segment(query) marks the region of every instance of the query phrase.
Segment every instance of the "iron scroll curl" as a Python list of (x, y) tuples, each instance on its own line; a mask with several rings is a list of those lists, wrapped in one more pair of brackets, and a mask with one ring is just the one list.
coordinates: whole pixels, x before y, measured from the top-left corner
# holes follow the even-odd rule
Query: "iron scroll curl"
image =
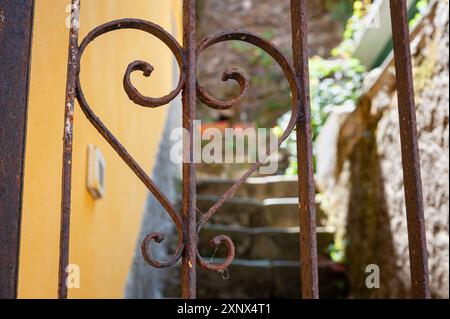
[(124, 88), (129, 98), (135, 103), (141, 106), (154, 108), (167, 104), (173, 100), (180, 93), (184, 86), (186, 81), (186, 76), (184, 68), (184, 55), (183, 50), (177, 41), (167, 32), (159, 26), (148, 21), (137, 19), (121, 19), (109, 22), (99, 26), (91, 31), (84, 39), (81, 43), (78, 49), (78, 69), (76, 83), (77, 95), (77, 99), (85, 116), (110, 145), (126, 163), (131, 169), (153, 194), (169, 214), (175, 225), (178, 236), (178, 243), (174, 254), (165, 261), (159, 261), (152, 256), (149, 246), (151, 241), (161, 243), (164, 239), (164, 234), (158, 233), (152, 233), (146, 236), (143, 241), (141, 247), (141, 251), (144, 258), (147, 263), (157, 268), (162, 268), (172, 266), (181, 258), (185, 245), (183, 229), (181, 219), (174, 207), (152, 180), (99, 118), (92, 109), (86, 99), (83, 92), (80, 80), (80, 68), (82, 55), (89, 44), (98, 37), (106, 33), (122, 29), (134, 29), (143, 31), (154, 36), (167, 45), (176, 58), (179, 67), (180, 73), (178, 84), (174, 90), (165, 96), (157, 98), (147, 97), (141, 94), (133, 85), (131, 81), (131, 73), (137, 71), (142, 71), (144, 76), (149, 77), (153, 70), (153, 66), (146, 62), (142, 61), (135, 61), (129, 64), (124, 76), (123, 83)]

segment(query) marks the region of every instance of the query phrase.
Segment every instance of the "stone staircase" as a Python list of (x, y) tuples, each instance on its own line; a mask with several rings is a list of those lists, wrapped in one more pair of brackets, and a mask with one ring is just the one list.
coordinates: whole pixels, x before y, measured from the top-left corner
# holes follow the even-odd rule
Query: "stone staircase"
[[(210, 239), (218, 235), (227, 235), (233, 240), (236, 250), (235, 259), (227, 272), (220, 274), (199, 269), (197, 273), (197, 298), (298, 298), (300, 294), (300, 256), (298, 218), (297, 179), (280, 176), (251, 178), (240, 187), (235, 197), (225, 203), (202, 229), (199, 240), (199, 251), (206, 261), (217, 262), (226, 257), (226, 248), (222, 246), (215, 250), (209, 246)], [(317, 215), (317, 238), (318, 250), (322, 257), (319, 258), (319, 279), (322, 298), (337, 298), (343, 296), (346, 278), (342, 267), (325, 258), (329, 246), (334, 240), (334, 230), (326, 226), (326, 218), (318, 208)], [(199, 214), (206, 212), (232, 184), (233, 181), (209, 179), (198, 182), (197, 193), (197, 204)]]

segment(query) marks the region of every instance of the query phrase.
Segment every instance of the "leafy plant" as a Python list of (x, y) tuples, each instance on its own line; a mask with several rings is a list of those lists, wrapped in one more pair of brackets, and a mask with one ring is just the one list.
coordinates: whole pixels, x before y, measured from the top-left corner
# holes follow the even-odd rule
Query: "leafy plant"
[(344, 263), (346, 262), (345, 257), (345, 247), (343, 243), (341, 243), (335, 242), (328, 247), (328, 251), (330, 255), (331, 260), (338, 263)]
[[(332, 110), (337, 107), (355, 107), (361, 93), (365, 70), (358, 60), (352, 57), (355, 43), (356, 33), (361, 29), (364, 17), (372, 0), (361, 0), (357, 1), (351, 0), (333, 1), (329, 0), (326, 4), (329, 11), (333, 13), (334, 17), (342, 22), (347, 21), (343, 41), (332, 53), (332, 58), (324, 59), (317, 56), (310, 59), (311, 99), (311, 114), (313, 137), (314, 142)], [(272, 58), (259, 48), (252, 48), (236, 41), (232, 46), (238, 53), (245, 53), (253, 65), (260, 65), (268, 71), (273, 63)], [(286, 174), (297, 174), (296, 148), (296, 137), (293, 133), (283, 145), (293, 156)], [(290, 118), (290, 111), (279, 119), (278, 124), (274, 129), (274, 134), (281, 135)], [(290, 106), (274, 102), (267, 105), (271, 109), (286, 109)], [(254, 77), (252, 81), (263, 81), (263, 77)], [(273, 36), (270, 31), (264, 37), (269, 39)], [(263, 72), (268, 75), (273, 72)], [(273, 81), (272, 74), (269, 79)]]
[(423, 16), (427, 9), (430, 2), (430, 0), (418, 0), (416, 4), (416, 12), (415, 14), (409, 22), (409, 24), (410, 28), (414, 27), (420, 20)]
[(353, 2), (353, 13), (347, 21), (343, 37), (343, 40), (340, 45), (335, 48), (332, 52), (332, 56), (337, 57), (344, 57), (351, 58), (353, 54), (356, 47), (358, 41), (362, 35), (361, 33), (364, 31), (364, 19), (373, 0), (358, 0)]
[[(341, 44), (332, 51), (332, 58), (328, 59), (324, 59), (319, 57), (310, 58), (311, 103), (311, 122), (313, 134), (313, 142), (315, 141), (332, 110), (337, 107), (343, 107), (354, 108), (361, 94), (364, 77), (366, 73), (365, 67), (358, 60), (352, 57), (356, 46), (357, 40), (361, 35), (363, 28), (364, 19), (373, 0), (356, 0), (358, 1), (327, 1), (328, 9), (336, 14), (347, 18), (346, 26)], [(296, 138), (294, 134), (286, 140), (283, 146), (293, 155), (289, 167), (286, 172), (287, 176), (297, 174), (296, 147)], [(282, 127), (286, 127), (291, 114), (286, 114), (278, 121), (278, 127), (275, 128), (275, 133), (282, 133)], [(350, 4), (350, 14), (346, 12)], [(351, 2), (353, 2), (353, 7), (351, 7)]]
[[(341, 107), (354, 108), (361, 93), (365, 73), (365, 69), (356, 58), (342, 58), (324, 59), (316, 56), (310, 59), (311, 97), (311, 122), (313, 134), (313, 141), (315, 141), (332, 110), (337, 107)], [(287, 148), (290, 153), (294, 155), (286, 174), (292, 175), (297, 173), (296, 148), (296, 139), (293, 133), (286, 141), (283, 146)], [(274, 130), (275, 134), (280, 134), (287, 125), (290, 118), (290, 112), (279, 119), (278, 125)]]

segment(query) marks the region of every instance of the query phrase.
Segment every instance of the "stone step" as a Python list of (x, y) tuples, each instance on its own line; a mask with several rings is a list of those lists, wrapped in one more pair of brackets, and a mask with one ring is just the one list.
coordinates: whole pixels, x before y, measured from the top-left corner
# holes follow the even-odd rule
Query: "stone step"
[[(247, 298), (258, 299), (281, 298), (300, 298), (301, 294), (300, 269), (300, 262), (290, 261), (250, 260), (239, 259), (235, 259), (227, 272), (222, 274), (215, 272), (211, 272), (198, 268), (197, 273), (197, 298), (204, 299), (212, 299)], [(348, 281), (342, 266), (330, 262), (323, 264), (319, 263), (319, 286), (320, 298), (346, 298), (348, 290)], [(173, 296), (179, 296), (181, 292), (179, 284), (167, 287), (166, 294)], [(172, 277), (179, 283), (180, 273), (180, 267), (178, 263), (177, 267), (172, 268)]]
[[(207, 261), (213, 258), (224, 258), (227, 252), (226, 248), (223, 244), (215, 251), (210, 245), (210, 240), (216, 236), (221, 235), (227, 235), (232, 239), (235, 245), (236, 253), (236, 258), (278, 260), (299, 260), (300, 256), (299, 235), (299, 227), (262, 227), (252, 228), (241, 226), (235, 226), (212, 224), (206, 224), (200, 232), (198, 247), (201, 254)], [(319, 254), (327, 255), (328, 247), (334, 242), (334, 229), (327, 227), (317, 227), (317, 245)]]
[[(238, 197), (244, 197), (262, 200), (271, 197), (271, 198), (278, 197), (298, 197), (298, 182), (296, 176), (290, 176), (276, 175), (278, 176), (257, 177), (249, 178), (238, 190), (235, 196)], [(197, 184), (197, 193), (200, 195), (223, 195), (235, 182), (235, 180), (217, 179), (205, 179), (203, 180), (199, 180)]]
[[(227, 298), (300, 298), (301, 294), (300, 269), (300, 265), (298, 262), (272, 261), (263, 260), (259, 261), (249, 260), (241, 260), (237, 259), (230, 267), (227, 273), (222, 274), (199, 270), (197, 276), (197, 296), (202, 299)], [(344, 297), (346, 293), (347, 280), (345, 274), (341, 272), (337, 272), (332, 268), (328, 266), (319, 266), (319, 289), (321, 298), (335, 298)]]
[[(209, 222), (215, 224), (238, 225), (253, 227), (264, 227), (268, 226), (279, 227), (294, 227), (299, 225), (299, 217), (298, 198), (294, 197), (288, 198), (271, 198), (263, 200), (257, 200), (250, 198), (233, 197), (223, 204)], [(201, 213), (205, 213), (219, 200), (219, 196), (209, 195), (198, 195), (197, 200), (197, 207)], [(323, 211), (318, 208), (316, 212), (316, 219), (317, 225), (324, 225), (326, 221), (326, 217)]]

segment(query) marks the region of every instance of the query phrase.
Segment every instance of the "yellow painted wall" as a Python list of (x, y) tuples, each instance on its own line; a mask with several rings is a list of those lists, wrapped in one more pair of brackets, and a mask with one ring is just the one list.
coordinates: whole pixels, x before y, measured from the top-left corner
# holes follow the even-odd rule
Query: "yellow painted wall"
[[(55, 298), (57, 294), (57, 276), (58, 272), (62, 141), (68, 34), (66, 26), (68, 0), (36, 0), (33, 42), (29, 109), (28, 120), (19, 278), (19, 298)], [(148, 193), (146, 189), (85, 118), (77, 104), (75, 109), (70, 263), (80, 266), (80, 289), (69, 289), (69, 298), (121, 298), (134, 252), (145, 200)], [(156, 97), (166, 94), (173, 88), (173, 58), (171, 53), (159, 40), (141, 31), (125, 30), (111, 33), (103, 36), (92, 43), (85, 53), (82, 62), (82, 83), (85, 94), (93, 109), (147, 172), (151, 172), (164, 124), (167, 107), (148, 109), (134, 105), (127, 97), (122, 86), (122, 78), (128, 63), (137, 60), (148, 61), (156, 68), (150, 79), (137, 74), (133, 75), (133, 81), (143, 94)], [(180, 20), (179, 0), (132, 0), (87, 0), (82, 2), (81, 11), (80, 40), (94, 27), (111, 20), (126, 17), (141, 18), (157, 23), (173, 34)], [(88, 192), (85, 185), (87, 148), (88, 144), (98, 145), (106, 160), (106, 193), (104, 198), (95, 201)]]

